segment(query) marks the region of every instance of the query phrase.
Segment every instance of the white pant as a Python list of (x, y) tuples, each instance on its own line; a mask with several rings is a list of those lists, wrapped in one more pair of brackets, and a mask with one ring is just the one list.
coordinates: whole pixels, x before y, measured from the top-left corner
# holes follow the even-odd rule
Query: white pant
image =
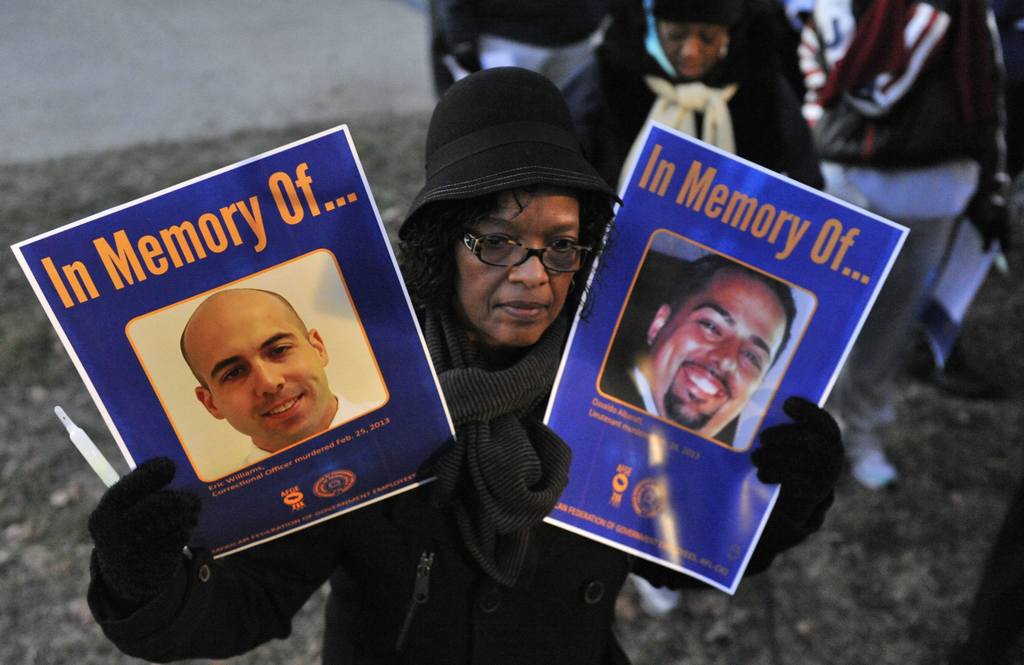
[(864, 325), (830, 397), (828, 405), (842, 425), (848, 455), (855, 458), (868, 451), (882, 449), (881, 430), (895, 420), (893, 380), (905, 363), (915, 326), (940, 262), (954, 224), (976, 188), (978, 168), (973, 162), (960, 161), (925, 169), (891, 171), (847, 167), (826, 163), (822, 166), (828, 193), (887, 217), (909, 228), (907, 239)]
[[(506, 66), (516, 66), (532, 70), (545, 76), (560, 88), (564, 87), (574, 73), (588, 62), (591, 49), (591, 37), (565, 46), (557, 47), (547, 47), (528, 44), (492, 35), (484, 34), (480, 36), (478, 46), (481, 65), (484, 69)], [(451, 56), (445, 56), (444, 61), (456, 81), (466, 76), (468, 72), (457, 65)]]

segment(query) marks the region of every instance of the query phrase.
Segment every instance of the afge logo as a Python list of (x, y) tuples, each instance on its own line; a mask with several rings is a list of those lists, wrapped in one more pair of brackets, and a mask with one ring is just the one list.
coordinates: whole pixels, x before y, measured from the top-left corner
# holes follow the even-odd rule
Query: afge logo
[(293, 511), (297, 511), (305, 508), (304, 498), (304, 494), (300, 491), (298, 486), (294, 486), (281, 492), (281, 497), (284, 504), (290, 506)]
[(632, 469), (628, 466), (620, 463), (616, 468), (616, 472), (612, 479), (612, 494), (609, 502), (612, 507), (618, 508), (621, 504), (622, 496), (629, 487), (629, 479)]

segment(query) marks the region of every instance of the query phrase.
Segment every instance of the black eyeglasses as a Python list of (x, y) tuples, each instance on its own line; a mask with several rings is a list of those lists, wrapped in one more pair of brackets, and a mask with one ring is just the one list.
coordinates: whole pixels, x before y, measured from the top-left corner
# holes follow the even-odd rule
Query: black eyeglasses
[(574, 272), (579, 270), (590, 247), (582, 246), (565, 239), (559, 239), (541, 248), (530, 248), (517, 241), (500, 234), (486, 234), (479, 237), (466, 232), (463, 239), (465, 245), (481, 262), (493, 266), (508, 267), (522, 265), (532, 256), (536, 255), (546, 269), (556, 272)]

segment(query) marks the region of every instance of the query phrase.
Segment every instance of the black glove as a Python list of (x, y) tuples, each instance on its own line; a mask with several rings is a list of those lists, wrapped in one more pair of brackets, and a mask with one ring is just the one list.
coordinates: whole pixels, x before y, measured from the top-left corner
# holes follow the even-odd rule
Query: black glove
[(983, 247), (986, 251), (990, 248), (993, 241), (998, 241), (1003, 251), (1007, 252), (1010, 248), (1011, 238), (1009, 218), (1006, 199), (998, 193), (987, 192), (983, 193), (978, 192), (971, 200), (964, 214), (970, 222), (979, 232), (983, 239)]
[(470, 41), (453, 44), (450, 50), (451, 54), (460, 67), (471, 73), (482, 70), (477, 43)]
[(758, 479), (765, 483), (781, 485), (777, 508), (795, 522), (801, 524), (810, 519), (824, 502), (829, 499), (843, 468), (844, 454), (839, 427), (828, 413), (811, 402), (799, 397), (790, 397), (783, 403), (783, 411), (795, 422), (771, 426), (760, 433), (760, 447), (751, 454), (751, 460), (757, 468)]
[(193, 494), (163, 489), (174, 477), (175, 465), (170, 459), (159, 457), (145, 462), (121, 479), (106, 492), (89, 518), (88, 526), (95, 545), (95, 560), (102, 578), (108, 589), (119, 597), (127, 600), (142, 601), (155, 597), (173, 575), (197, 520), (201, 505), (200, 499)]

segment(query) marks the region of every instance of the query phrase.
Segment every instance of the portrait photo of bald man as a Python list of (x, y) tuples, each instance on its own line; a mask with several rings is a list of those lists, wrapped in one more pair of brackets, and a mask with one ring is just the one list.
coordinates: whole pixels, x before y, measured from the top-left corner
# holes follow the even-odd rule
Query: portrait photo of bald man
[[(387, 390), (338, 267), (328, 252), (315, 252), (299, 260), (203, 294), (129, 324), (128, 335), (198, 475), (207, 481), (262, 461), (377, 408), (387, 402)], [(168, 342), (176, 349), (172, 357), (166, 352)]]
[(190, 318), (181, 335), (180, 347), (183, 357), (199, 384), (195, 388), (195, 396), (212, 417), (227, 421), (234, 429), (251, 438), (253, 447), (246, 461), (255, 462), (331, 427), (338, 412), (338, 398), (331, 391), (326, 373), (329, 357), (320, 333), (306, 325), (287, 300), (275, 292), (257, 289), (230, 289), (215, 293), (203, 301)]

